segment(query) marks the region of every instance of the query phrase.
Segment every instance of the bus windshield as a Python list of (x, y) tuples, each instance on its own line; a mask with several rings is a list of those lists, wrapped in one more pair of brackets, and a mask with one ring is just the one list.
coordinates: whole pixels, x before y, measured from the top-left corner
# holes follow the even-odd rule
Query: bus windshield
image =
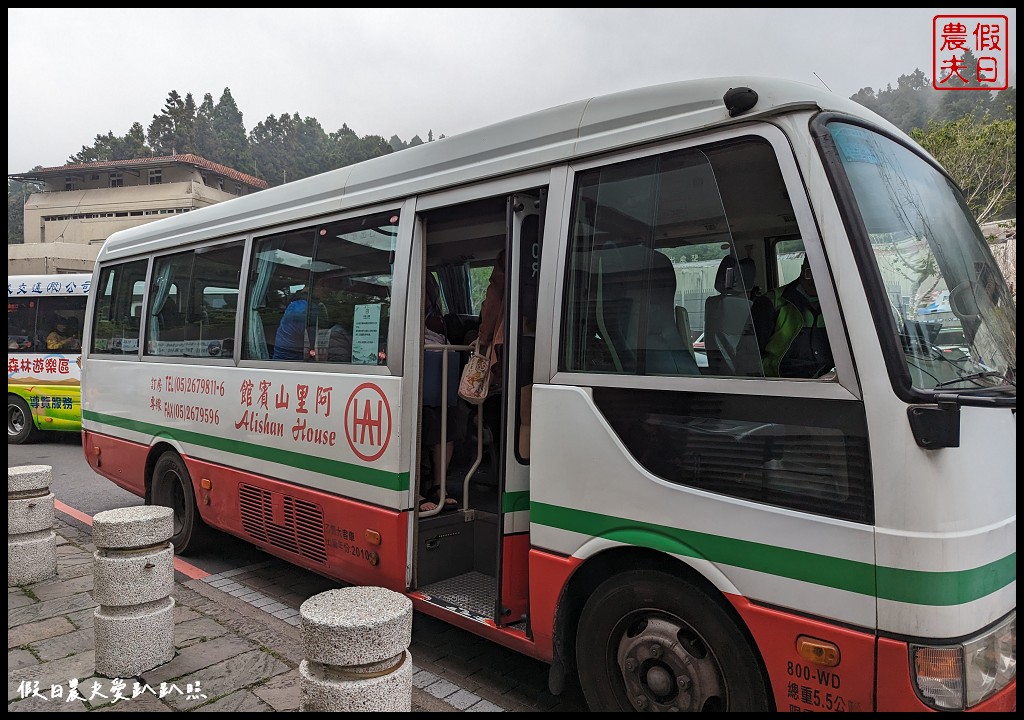
[(1016, 348), (1015, 304), (1004, 278), (959, 189), (948, 178), (919, 155), (881, 134), (837, 121), (829, 126), (869, 236), (871, 249), (893, 311), (905, 363), (915, 390), (958, 392), (1015, 384)]

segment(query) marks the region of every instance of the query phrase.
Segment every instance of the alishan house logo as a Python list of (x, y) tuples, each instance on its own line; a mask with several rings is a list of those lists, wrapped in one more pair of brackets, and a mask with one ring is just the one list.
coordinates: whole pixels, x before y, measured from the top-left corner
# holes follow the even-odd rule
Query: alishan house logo
[(1008, 19), (1006, 15), (935, 15), (933, 21), (933, 87), (938, 90), (1006, 90), (1009, 85), (1009, 52)]

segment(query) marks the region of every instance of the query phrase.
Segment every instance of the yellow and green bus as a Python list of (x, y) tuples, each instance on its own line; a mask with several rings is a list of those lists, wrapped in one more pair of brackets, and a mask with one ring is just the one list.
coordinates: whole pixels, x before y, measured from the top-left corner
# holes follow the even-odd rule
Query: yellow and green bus
[(21, 444), (37, 438), (40, 431), (57, 431), (78, 432), (81, 428), (80, 383), (81, 375), (81, 331), (91, 279), (88, 273), (68, 274), (11, 275), (8, 284), (8, 444)]

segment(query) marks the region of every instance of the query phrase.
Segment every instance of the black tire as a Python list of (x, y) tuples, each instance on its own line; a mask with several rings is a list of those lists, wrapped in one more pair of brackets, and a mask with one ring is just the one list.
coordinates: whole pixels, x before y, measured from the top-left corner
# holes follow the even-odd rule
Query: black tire
[(652, 570), (633, 570), (607, 580), (590, 595), (581, 614), (576, 643), (576, 656), (581, 686), (591, 711), (701, 712), (720, 711), (770, 711), (771, 704), (757, 658), (735, 621), (712, 599), (695, 586), (675, 576)]
[(187, 555), (200, 551), (208, 544), (213, 532), (203, 521), (198, 511), (191, 479), (186, 467), (179, 455), (173, 451), (166, 451), (158, 459), (153, 472), (149, 505), (169, 507), (174, 511), (173, 527), (174, 533), (171, 539), (176, 554)]
[(35, 426), (31, 411), (27, 403), (20, 397), (16, 395), (9, 395), (8, 412), (8, 444), (24, 444), (32, 441), (38, 436), (38, 431)]

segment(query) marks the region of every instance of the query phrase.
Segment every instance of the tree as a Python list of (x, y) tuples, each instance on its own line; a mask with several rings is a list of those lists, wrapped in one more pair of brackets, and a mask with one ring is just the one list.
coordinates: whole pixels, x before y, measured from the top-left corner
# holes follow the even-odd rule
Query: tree
[(1016, 119), (1015, 87), (1010, 86), (1005, 90), (997, 92), (992, 102), (992, 117), (997, 120)]
[(939, 121), (956, 121), (963, 117), (969, 116), (979, 120), (990, 113), (992, 102), (992, 95), (978, 79), (977, 58), (968, 50), (955, 66), (949, 65), (940, 70), (940, 76), (937, 80), (937, 84), (960, 89), (943, 91), (943, 97), (933, 119)]
[(79, 153), (68, 158), (68, 162), (73, 164), (104, 161), (125, 160), (148, 157), (152, 155), (151, 151), (146, 145), (145, 135), (141, 123), (135, 122), (124, 137), (117, 137), (111, 131), (106, 135), (97, 135), (92, 148), (83, 146)]
[(238, 170), (255, 175), (252, 152), (243, 122), (243, 116), (237, 106), (229, 88), (226, 87), (214, 108), (211, 116), (212, 130), (217, 142), (217, 155), (215, 161)]
[(324, 130), (314, 118), (304, 119), (297, 113), (293, 116), (285, 112), (279, 119), (272, 115), (255, 127), (249, 134), (249, 142), (258, 176), (272, 185), (276, 185), (310, 176), (334, 168), (329, 160), (333, 153), (333, 146)]
[(213, 125), (214, 104), (211, 94), (207, 93), (204, 97), (203, 101), (197, 109), (195, 121), (195, 144), (193, 152), (198, 155), (214, 162), (221, 162), (220, 158), (222, 154), (220, 140), (215, 131)]
[(155, 115), (147, 131), (147, 141), (157, 156), (193, 153), (198, 154), (197, 149), (196, 127), (197, 109), (191, 93), (187, 93), (184, 99), (174, 90), (169, 93), (165, 106), (160, 115)]
[(882, 116), (907, 133), (916, 128), (923, 128), (940, 102), (939, 93), (932, 88), (930, 79), (919, 69), (915, 69), (913, 73), (899, 76), (895, 89), (890, 85), (876, 94), (872, 88), (866, 86), (849, 98)]
[(931, 121), (925, 130), (916, 130), (911, 136), (943, 165), (964, 192), (968, 206), (979, 225), (996, 218), (1008, 206), (1016, 201), (1016, 120), (992, 120), (986, 116), (979, 120), (971, 114), (952, 122)]
[[(8, 244), (24, 244), (24, 205), (29, 195), (41, 189), (36, 183), (8, 180)], [(42, 166), (36, 166), (33, 170), (39, 170)]]
[(339, 168), (359, 162), (362, 157), (358, 146), (359, 142), (358, 135), (344, 123), (340, 129), (330, 134), (329, 138), (330, 146), (330, 155), (327, 163), (333, 168)]

